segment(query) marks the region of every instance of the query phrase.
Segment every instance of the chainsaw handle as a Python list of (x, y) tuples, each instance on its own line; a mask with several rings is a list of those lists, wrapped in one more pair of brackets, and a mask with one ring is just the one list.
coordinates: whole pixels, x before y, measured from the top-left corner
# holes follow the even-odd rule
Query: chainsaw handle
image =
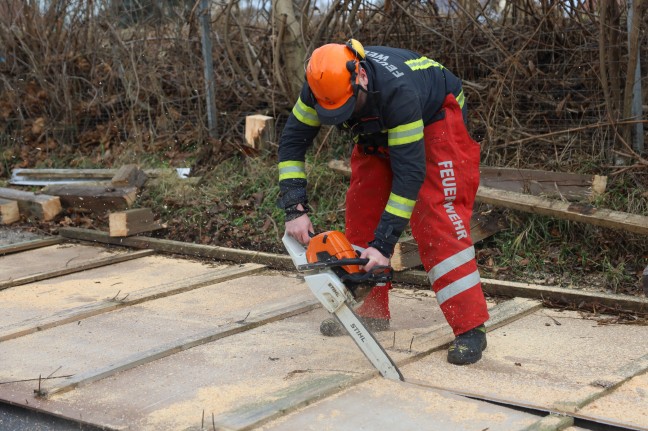
[(370, 259), (362, 258), (345, 258), (343, 259), (317, 262), (300, 265), (297, 268), (298, 270), (303, 271), (317, 269), (335, 267), (345, 266), (350, 265), (364, 265), (368, 263)]

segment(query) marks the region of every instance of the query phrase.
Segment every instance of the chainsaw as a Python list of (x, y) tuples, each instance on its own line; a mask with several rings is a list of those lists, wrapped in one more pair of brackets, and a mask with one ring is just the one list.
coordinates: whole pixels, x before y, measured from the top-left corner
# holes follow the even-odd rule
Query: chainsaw
[(353, 246), (340, 231), (329, 231), (312, 236), (309, 244), (306, 249), (294, 238), (285, 233), (282, 240), (298, 271), (303, 273), (306, 284), (325, 309), (335, 316), (367, 358), (384, 378), (403, 381), (404, 379), (398, 368), (373, 335), (364, 325), (353, 310), (357, 304), (370, 292), (373, 287), (392, 281), (393, 269), (387, 266), (375, 266), (369, 271), (360, 270), (360, 266), (367, 264), (369, 259), (360, 259), (361, 247)]

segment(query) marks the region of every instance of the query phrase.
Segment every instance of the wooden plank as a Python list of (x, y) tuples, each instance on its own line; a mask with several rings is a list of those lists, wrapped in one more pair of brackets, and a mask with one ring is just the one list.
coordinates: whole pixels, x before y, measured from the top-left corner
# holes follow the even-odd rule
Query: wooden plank
[[(422, 265), (419, 253), (418, 246), (413, 238), (409, 236), (400, 239), (395, 248), (391, 260), (391, 265), (395, 271), (401, 271)], [(471, 219), (471, 238), (474, 244), (497, 233), (503, 228), (499, 222), (499, 215), (474, 213)]]
[(111, 238), (108, 233), (79, 228), (61, 228), (58, 233), (65, 238), (79, 240), (119, 245), (138, 248), (149, 248), (161, 252), (224, 260), (240, 263), (258, 263), (281, 269), (295, 270), (295, 266), (290, 256), (261, 252), (257, 252), (223, 247), (194, 244), (177, 241), (135, 236), (136, 237)]
[(27, 169), (14, 169), (12, 172), (13, 176), (24, 177), (54, 179), (67, 179), (71, 178), (85, 180), (108, 180), (112, 178), (118, 170), (116, 169), (36, 169)]
[(0, 224), (10, 224), (15, 222), (20, 219), (20, 215), (19, 211), (18, 202), (11, 200), (4, 199), (0, 198)]
[[(231, 412), (222, 414), (216, 417), (215, 422), (220, 425), (236, 430), (252, 429), (312, 403), (317, 400), (336, 394), (351, 386), (355, 386), (379, 375), (377, 371), (355, 375), (342, 375), (336, 374), (312, 381), (308, 385), (303, 384), (287, 393), (279, 394), (263, 403), (259, 402), (252, 405), (240, 407)], [(491, 317), (487, 325), (488, 330), (499, 327), (526, 315), (541, 307), (539, 302), (522, 299), (515, 299), (494, 306), (490, 311)], [(420, 350), (404, 360), (396, 361), (398, 366), (401, 367), (433, 352), (447, 347), (454, 338), (450, 329), (445, 325), (439, 329), (423, 335), (419, 341)]]
[(258, 115), (247, 115), (245, 121), (245, 143), (250, 147), (259, 150), (264, 149), (268, 147), (268, 143), (273, 141), (275, 133), (274, 118), (269, 116), (257, 114)]
[[(620, 385), (648, 370), (648, 355), (637, 358), (636, 348), (645, 338), (645, 332), (641, 326), (621, 325), (601, 327), (583, 319), (575, 312), (565, 313), (543, 310), (491, 334), (489, 341), (498, 348), (488, 353), (488, 361), (471, 368), (467, 375), (463, 369), (451, 367), (434, 368), (435, 362), (444, 356), (441, 352), (402, 371), (412, 378), (407, 381), (423, 386), (447, 391), (472, 398), (527, 408), (539, 411), (557, 413), (593, 422), (628, 427), (624, 420), (616, 421), (594, 416), (585, 412), (584, 407), (612, 392)], [(617, 368), (620, 360), (627, 361), (625, 366)], [(638, 405), (627, 408), (639, 408), (641, 401), (637, 399)], [(547, 324), (548, 319), (553, 319), (554, 324)], [(619, 344), (617, 339), (623, 339), (624, 343)]]
[[(482, 186), (522, 193), (558, 197), (563, 199), (574, 200), (592, 199), (605, 191), (607, 183), (607, 177), (603, 176), (524, 169), (498, 167), (480, 166), (480, 182)], [(350, 178), (351, 170), (348, 160), (332, 160), (327, 164), (330, 169)]]
[(130, 306), (153, 300), (183, 293), (209, 285), (226, 281), (254, 274), (264, 270), (265, 266), (257, 264), (247, 264), (235, 267), (230, 267), (187, 278), (137, 290), (130, 292), (126, 298), (112, 298), (87, 304), (83, 306), (70, 308), (45, 316), (29, 319), (2, 327), (0, 331), (0, 342), (16, 338), (47, 329), (112, 311), (123, 307)]
[(62, 210), (61, 202), (58, 197), (45, 194), (37, 194), (30, 192), (5, 188), (0, 188), (0, 198), (17, 201), (20, 213), (26, 216), (32, 216), (47, 221), (51, 220), (59, 214)]
[[(543, 286), (526, 283), (482, 278), (481, 281), (484, 294), (492, 296), (517, 297), (550, 301), (563, 305), (569, 305), (577, 308), (602, 307), (606, 307), (611, 310), (636, 312), (637, 313), (648, 313), (648, 298), (635, 297), (631, 296), (603, 293), (549, 286)], [(430, 282), (426, 272), (422, 271), (406, 271), (394, 274), (394, 281), (417, 285), (429, 286)]]
[(9, 288), (37, 281), (43, 280), (90, 269), (113, 264), (129, 260), (135, 259), (154, 254), (156, 251), (148, 249), (101, 258), (94, 259), (77, 264), (73, 264), (64, 268), (52, 270), (14, 279), (8, 281), (0, 282), (0, 291)]
[(117, 187), (127, 187), (131, 186), (139, 189), (144, 185), (148, 178), (145, 172), (136, 165), (131, 164), (129, 165), (125, 165), (118, 169), (114, 176), (112, 177), (111, 182), (112, 186)]
[[(42, 186), (56, 184), (101, 183), (105, 186), (109, 186), (119, 169), (13, 169), (10, 184), (21, 185), (33, 185)], [(149, 177), (157, 177), (174, 173), (180, 174), (179, 169), (144, 169), (143, 172)]]
[(38, 395), (45, 397), (66, 392), (80, 386), (86, 385), (101, 379), (165, 357), (175, 353), (249, 330), (279, 320), (309, 311), (320, 306), (319, 301), (313, 299), (266, 309), (248, 317), (243, 321), (233, 322), (224, 326), (169, 343), (160, 346), (129, 357), (104, 367), (76, 375), (68, 380), (63, 384), (42, 390)]
[(91, 211), (97, 213), (102, 213), (113, 210), (120, 210), (128, 208), (136, 201), (138, 188), (134, 187), (109, 187), (98, 185), (82, 185), (66, 184), (56, 185), (57, 184), (48, 186), (43, 189), (44, 192), (59, 197), (61, 202), (64, 207)]
[(61, 237), (57, 236), (55, 237), (25, 241), (19, 243), (9, 244), (4, 246), (0, 246), (0, 256), (34, 249), (58, 244), (62, 243), (65, 240)]
[(607, 183), (607, 177), (595, 175), (586, 175), (582, 174), (525, 169), (480, 166), (480, 182), (482, 186), (503, 190), (534, 195), (571, 200), (578, 200), (591, 199), (604, 193)]
[(630, 378), (616, 384), (612, 381), (603, 381), (591, 382), (599, 386), (609, 386), (609, 392), (601, 396), (579, 409), (577, 413), (588, 417), (593, 417), (600, 421), (605, 421), (608, 423), (620, 423), (626, 426), (631, 426), (635, 429), (639, 428), (648, 429), (648, 410), (644, 408), (635, 408), (636, 402), (646, 404), (646, 388), (648, 388), (648, 373), (642, 372), (640, 369), (629, 375)]
[(619, 229), (648, 236), (648, 217), (634, 214), (593, 207), (589, 205), (581, 205), (501, 190), (480, 186), (478, 190), (476, 200), (483, 203), (546, 216), (586, 223), (608, 228)]
[[(498, 431), (530, 431), (529, 427), (536, 423), (538, 416), (533, 413), (472, 399), (447, 392), (385, 379), (373, 379), (359, 385), (346, 389), (336, 396), (321, 400), (294, 413), (263, 425), (263, 431), (324, 430), (348, 431), (367, 430), (411, 431), (415, 430), (474, 431), (485, 430)], [(200, 431), (200, 427), (195, 427), (184, 431)], [(550, 431), (547, 427), (542, 431)]]
[(140, 233), (156, 230), (162, 228), (160, 224), (155, 222), (153, 213), (150, 208), (138, 208), (120, 212), (109, 214), (109, 237), (121, 237), (134, 235)]

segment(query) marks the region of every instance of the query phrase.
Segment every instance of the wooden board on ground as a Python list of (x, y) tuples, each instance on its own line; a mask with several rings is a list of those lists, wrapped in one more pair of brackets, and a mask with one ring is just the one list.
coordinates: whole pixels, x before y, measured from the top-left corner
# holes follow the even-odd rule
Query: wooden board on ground
[[(337, 395), (332, 396), (264, 425), (262, 430), (271, 431), (317, 430), (355, 431), (365, 429), (382, 429), (394, 431), (433, 430), (469, 431), (480, 430), (499, 431), (522, 430), (537, 423), (539, 416), (463, 397), (442, 391), (398, 383), (383, 379), (374, 379), (350, 388)], [(369, 424), (380, 425), (375, 428)]]
[[(134, 426), (143, 430), (183, 429), (200, 425), (203, 409), (208, 418), (213, 414), (216, 426), (240, 430), (264, 422), (328, 394), (341, 390), (344, 386), (372, 378), (377, 374), (349, 337), (326, 338), (319, 334), (319, 322), (329, 314), (320, 308), (315, 310), (227, 337), (132, 368), (61, 394), (55, 394), (45, 399), (29, 399), (30, 406), (59, 413), (69, 417), (77, 417), (79, 405), (83, 405), (83, 420), (110, 427)], [(379, 334), (382, 343), (395, 360), (404, 360), (439, 342), (425, 337), (431, 328), (444, 326), (441, 343), (446, 343), (451, 335), (433, 298), (428, 292), (401, 291), (396, 288), (393, 295), (394, 330)], [(13, 383), (0, 387), (0, 398), (24, 404), (25, 394), (34, 390), (35, 381)], [(250, 292), (262, 298), (289, 282), (290, 278), (282, 278), (249, 284)], [(207, 308), (221, 302), (221, 313), (228, 316), (228, 301), (205, 301)], [(235, 293), (245, 285), (238, 279), (232, 291), (232, 301), (242, 301)], [(426, 340), (424, 344), (410, 341), (419, 333)], [(64, 380), (44, 382), (42, 386), (64, 384)], [(243, 304), (248, 304), (250, 295), (244, 295)], [(83, 330), (71, 324), (72, 332)], [(192, 307), (204, 302), (191, 300)], [(35, 361), (29, 368), (38, 369)], [(155, 301), (146, 305), (156, 308)], [(229, 319), (238, 319), (242, 312)], [(302, 294), (308, 294), (301, 284)], [(65, 375), (61, 369), (56, 375)], [(28, 351), (28, 344), (21, 348)]]
[(78, 267), (88, 262), (104, 259), (108, 259), (129, 254), (128, 250), (117, 248), (110, 249), (91, 245), (69, 244), (61, 244), (25, 251), (18, 254), (8, 254), (0, 257), (0, 285), (5, 288), (10, 286), (13, 282), (49, 273), (53, 271)]
[(15, 222), (19, 220), (20, 216), (19, 209), (17, 201), (0, 198), (0, 224), (10, 224)]
[[(196, 262), (186, 261), (178, 262), (163, 256), (149, 256), (116, 264), (10, 288), (0, 291), (0, 297), (6, 306), (0, 316), (0, 328), (11, 324), (52, 314), (62, 310), (85, 306), (94, 302), (113, 299), (122, 301), (135, 295), (136, 292), (176, 280), (185, 280), (215, 271), (210, 266)], [(45, 266), (56, 264), (52, 258), (48, 260), (43, 259)], [(15, 254), (1, 258), (13, 257)]]
[(0, 188), (0, 198), (8, 200), (13, 200), (18, 203), (20, 214), (28, 217), (30, 216), (47, 221), (51, 220), (59, 214), (62, 210), (61, 200), (56, 196), (44, 194), (37, 194), (25, 191), (6, 188)]
[[(305, 302), (314, 302), (309, 292), (304, 292), (301, 283), (272, 275), (253, 275), (238, 280), (215, 283), (175, 295), (124, 307), (118, 310), (75, 321), (65, 325), (0, 343), (0, 350), (4, 366), (0, 373), (0, 381), (20, 380), (32, 376), (45, 366), (42, 359), (47, 356), (48, 362), (62, 365), (56, 374), (74, 376), (41, 383), (41, 392), (65, 391), (103, 377), (174, 354), (189, 347), (188, 343), (198, 336), (210, 341), (235, 333), (269, 322), (289, 305), (299, 305)], [(266, 289), (262, 296), (257, 291), (272, 282), (274, 289)], [(254, 317), (265, 314), (265, 320), (255, 324)], [(206, 339), (206, 333), (214, 336)], [(308, 310), (303, 305), (301, 311)]]
[(89, 211), (100, 214), (110, 211), (116, 211), (130, 208), (137, 198), (137, 187), (130, 186), (124, 187), (117, 187), (97, 185), (84, 185), (65, 184), (61, 185), (51, 185), (44, 188), (43, 192), (59, 197), (63, 207)]
[(455, 367), (442, 361), (446, 352), (437, 352), (404, 368), (403, 373), (413, 380), (430, 386), (489, 400), (513, 402), (533, 408), (557, 412), (571, 413), (594, 400), (590, 398), (597, 395), (628, 378), (629, 374), (618, 371), (628, 364), (638, 363), (636, 374), (644, 367), (648, 368), (648, 349), (645, 340), (648, 328), (639, 326), (619, 326), (597, 325), (595, 321), (582, 319), (579, 313), (544, 309), (488, 333), (488, 347), (481, 361), (469, 367)]
[(114, 212), (109, 214), (109, 235), (112, 237), (122, 237), (134, 235), (144, 232), (148, 232), (162, 228), (162, 226), (154, 220), (153, 211), (149, 208), (138, 208), (120, 212)]
[[(602, 397), (585, 406), (579, 410), (579, 414), (589, 417), (595, 418), (600, 421), (607, 420), (616, 423), (620, 423), (627, 424), (634, 427), (648, 429), (648, 408), (636, 408), (637, 405), (648, 406), (648, 373), (637, 375)], [(613, 383), (601, 381), (600, 384), (603, 385)]]

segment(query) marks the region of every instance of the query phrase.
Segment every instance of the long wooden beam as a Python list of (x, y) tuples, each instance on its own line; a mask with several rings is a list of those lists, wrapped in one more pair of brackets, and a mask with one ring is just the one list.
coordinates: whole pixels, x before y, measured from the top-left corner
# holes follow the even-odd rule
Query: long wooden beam
[(250, 251), (217, 246), (211, 246), (138, 236), (119, 238), (121, 237), (110, 237), (108, 233), (79, 228), (60, 228), (59, 233), (64, 238), (126, 246), (131, 247), (152, 249), (159, 252), (188, 255), (198, 257), (230, 261), (238, 263), (257, 263), (270, 266), (279, 269), (296, 269), (292, 260), (288, 255), (283, 255), (261, 252)]
[[(135, 247), (149, 248), (164, 252), (228, 260), (236, 262), (248, 262), (253, 257), (256, 262), (264, 264), (276, 269), (293, 270), (294, 264), (289, 256), (212, 246), (189, 244), (175, 241), (163, 240), (141, 237), (117, 238), (110, 238), (107, 233), (78, 228), (62, 228), (59, 232), (61, 236), (72, 239), (107, 243)], [(573, 305), (578, 308), (579, 304), (587, 305), (600, 304), (612, 310), (618, 310), (636, 312), (648, 312), (648, 299), (623, 295), (589, 292), (583, 290), (534, 285), (526, 283), (489, 279), (482, 279), (482, 286), (486, 294), (493, 296), (521, 297), (533, 299), (548, 300), (559, 303)], [(431, 285), (427, 275), (424, 271), (409, 270), (394, 273), (394, 281), (404, 283), (425, 286)]]
[(479, 202), (526, 212), (541, 215), (554, 217), (579, 222), (587, 223), (603, 227), (623, 230), (648, 236), (648, 217), (640, 215), (600, 208), (596, 208), (587, 204), (572, 203), (514, 192), (479, 186), (476, 199)]
[[(579, 309), (588, 306), (603, 306), (610, 310), (648, 313), (648, 298), (636, 297), (625, 295), (583, 291), (583, 290), (563, 288), (559, 287), (534, 285), (528, 283), (489, 279), (481, 279), (484, 293), (491, 296), (518, 297), (545, 300), (564, 305), (572, 305)], [(418, 285), (430, 285), (427, 273), (423, 271), (406, 271), (394, 274), (394, 281)]]

